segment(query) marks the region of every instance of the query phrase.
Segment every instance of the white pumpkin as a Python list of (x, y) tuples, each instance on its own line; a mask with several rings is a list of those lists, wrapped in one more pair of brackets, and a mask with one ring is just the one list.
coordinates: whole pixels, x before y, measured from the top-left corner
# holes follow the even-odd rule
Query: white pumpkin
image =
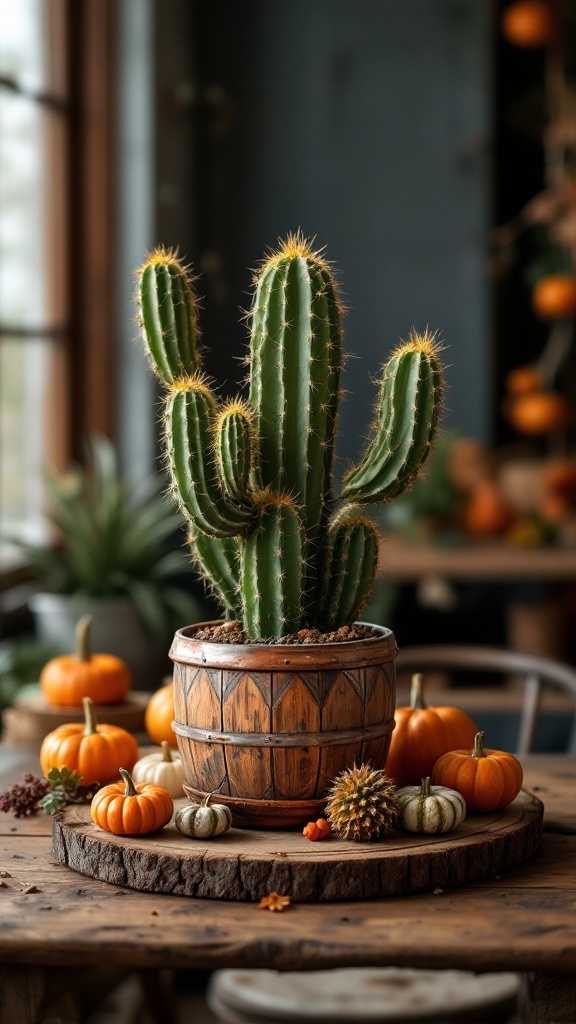
[(457, 829), (464, 820), (466, 813), (466, 804), (461, 794), (455, 790), (441, 786), (431, 786), (429, 777), (422, 780), (421, 786), (409, 786), (399, 789), (396, 794), (399, 812), (399, 822), (402, 828), (414, 833), (431, 834), (448, 832)]
[(204, 839), (215, 837), (227, 831), (232, 826), (232, 814), (227, 805), (210, 802), (212, 794), (208, 794), (201, 804), (191, 802), (178, 810), (175, 817), (176, 827), (184, 834), (193, 838)]
[(173, 751), (167, 741), (163, 741), (161, 751), (147, 755), (136, 762), (132, 774), (133, 781), (139, 783), (148, 782), (164, 788), (173, 799), (184, 796), (183, 784), (186, 780), (185, 771), (179, 754)]

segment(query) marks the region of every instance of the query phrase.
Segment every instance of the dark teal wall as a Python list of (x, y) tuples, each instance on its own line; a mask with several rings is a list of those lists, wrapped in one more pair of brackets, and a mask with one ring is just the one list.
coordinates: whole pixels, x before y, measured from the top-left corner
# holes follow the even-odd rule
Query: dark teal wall
[[(445, 342), (450, 386), (446, 426), (488, 438), (490, 428), (491, 356), (490, 305), (487, 275), (487, 240), (490, 223), (491, 5), (473, 0), (247, 0), (199, 0), (191, 6), (196, 63), (194, 190), (188, 228), (197, 264), (205, 269), (206, 343), (218, 350), (208, 369), (233, 381), (240, 371), (230, 357), (246, 334), (237, 324), (239, 306), (247, 306), (251, 267), (278, 236), (299, 227), (323, 246), (337, 266), (349, 312), (346, 318), (347, 350), (361, 358), (350, 360), (344, 377), (348, 395), (342, 411), (340, 454), (344, 460), (356, 457), (369, 420), (374, 388), (370, 381), (389, 351), (412, 327), (437, 329)], [(179, 217), (180, 242), (186, 248), (186, 216)]]

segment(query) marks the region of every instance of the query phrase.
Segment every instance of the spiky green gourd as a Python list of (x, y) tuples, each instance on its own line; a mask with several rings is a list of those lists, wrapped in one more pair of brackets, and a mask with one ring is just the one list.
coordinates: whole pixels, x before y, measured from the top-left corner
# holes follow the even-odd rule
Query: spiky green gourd
[(164, 410), (166, 446), (175, 494), (191, 524), (192, 554), (230, 616), (241, 618), (248, 637), (255, 638), (284, 636), (307, 624), (331, 630), (355, 620), (369, 596), (377, 566), (378, 546), (376, 529), (360, 507), (369, 502), (391, 500), (412, 483), (429, 453), (437, 423), (443, 385), (434, 336), (414, 334), (394, 352), (384, 368), (377, 415), (370, 442), (362, 459), (345, 480), (340, 507), (334, 510), (332, 475), (342, 361), (341, 308), (329, 264), (298, 232), (266, 259), (256, 280), (251, 319), (249, 400), (220, 405), (200, 370), (197, 348), (197, 307), (188, 272), (171, 251), (156, 251), (140, 271), (140, 318), (150, 364), (168, 389)]
[(328, 794), (328, 801), (326, 805), (326, 815), (333, 831), (343, 838), (358, 841), (369, 841), (392, 831), (396, 825), (399, 811), (395, 785), (386, 775), (383, 770), (374, 769), (368, 763), (344, 771), (336, 778)]

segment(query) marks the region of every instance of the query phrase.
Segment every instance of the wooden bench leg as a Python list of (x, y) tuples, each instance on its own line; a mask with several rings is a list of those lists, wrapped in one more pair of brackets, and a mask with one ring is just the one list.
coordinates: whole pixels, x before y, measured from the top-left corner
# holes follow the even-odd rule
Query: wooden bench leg
[(535, 973), (527, 976), (527, 982), (524, 1001), (524, 1013), (527, 1024), (573, 1024), (576, 1020), (576, 976), (567, 974), (562, 975), (554, 974)]
[(5, 964), (0, 967), (0, 1024), (77, 1024), (78, 1018), (75, 1001), (70, 991), (70, 971), (56, 968), (47, 969), (34, 966)]

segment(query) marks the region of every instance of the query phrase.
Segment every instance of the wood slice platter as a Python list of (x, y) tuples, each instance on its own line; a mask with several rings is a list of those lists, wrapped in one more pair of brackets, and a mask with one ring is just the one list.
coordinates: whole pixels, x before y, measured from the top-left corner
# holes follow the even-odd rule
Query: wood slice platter
[[(16, 700), (13, 707), (6, 709), (2, 714), (3, 740), (11, 745), (37, 749), (46, 735), (61, 724), (84, 721), (83, 707), (56, 707), (49, 704), (41, 693), (22, 697)], [(115, 705), (100, 705), (96, 707), (97, 722), (116, 725), (132, 732), (144, 732), (145, 711), (151, 694), (145, 691), (130, 691), (123, 702)]]
[(331, 837), (323, 842), (310, 842), (299, 832), (273, 832), (234, 828), (217, 839), (197, 841), (177, 832), (173, 820), (157, 834), (139, 837), (118, 837), (102, 831), (92, 822), (88, 806), (70, 806), (57, 813), (53, 822), (53, 849), (56, 859), (73, 870), (110, 883), (148, 892), (250, 902), (274, 891), (301, 901), (334, 901), (391, 896), (449, 888), (497, 874), (519, 865), (537, 851), (542, 827), (543, 805), (536, 797), (523, 791), (507, 809), (487, 815), (469, 815), (458, 831), (440, 836), (416, 836), (405, 832), (374, 843), (356, 843)]

